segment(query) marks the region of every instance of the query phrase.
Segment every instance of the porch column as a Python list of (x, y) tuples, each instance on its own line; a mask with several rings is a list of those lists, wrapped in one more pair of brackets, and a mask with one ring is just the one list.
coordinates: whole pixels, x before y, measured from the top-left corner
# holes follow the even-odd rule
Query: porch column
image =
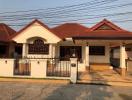
[(54, 58), (55, 56), (55, 44), (50, 44), (50, 45), (49, 49), (50, 53), (51, 56), (49, 57)]
[(122, 43), (120, 46), (120, 62), (121, 74), (124, 78), (126, 71), (125, 58), (125, 47)]
[(88, 44), (85, 48), (85, 61), (86, 69), (89, 68), (89, 46)]
[(52, 47), (52, 56), (54, 59), (55, 55), (55, 44), (53, 44)]
[(23, 58), (27, 56), (27, 48), (26, 50), (27, 46), (25, 42), (23, 45), (22, 54), (22, 56)]

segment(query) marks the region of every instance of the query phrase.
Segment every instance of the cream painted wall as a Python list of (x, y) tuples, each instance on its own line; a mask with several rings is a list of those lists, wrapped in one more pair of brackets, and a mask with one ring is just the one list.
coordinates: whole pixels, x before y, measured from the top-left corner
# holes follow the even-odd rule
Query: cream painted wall
[[(22, 43), (26, 45), (24, 49), (24, 47), (23, 45), (24, 50), (23, 48), (23, 57), (25, 56), (31, 58), (51, 58), (54, 53), (53, 48), (53, 46), (58, 42), (62, 40), (58, 37), (53, 33), (52, 33), (48, 30), (42, 26), (38, 23), (37, 22), (35, 23), (31, 26), (29, 27), (21, 33), (15, 37), (14, 38), (13, 40), (17, 42), (18, 43)], [(28, 45), (26, 44), (31, 43), (33, 43), (34, 40), (38, 38), (40, 38), (44, 40), (44, 44), (45, 43), (51, 44), (49, 46), (49, 54), (40, 54), (42, 55), (38, 54), (28, 54)]]
[[(115, 49), (113, 55), (114, 58), (120, 58), (120, 49)], [(132, 51), (127, 51), (126, 50), (125, 55), (126, 60), (128, 57), (132, 57)]]
[(14, 61), (14, 59), (0, 59), (0, 76), (7, 77), (12, 77), (13, 75)]
[(30, 59), (31, 65), (31, 75), (27, 76), (28, 75), (24, 76), (20, 75), (15, 75), (13, 74), (14, 66), (14, 59), (0, 59), (0, 76), (5, 77), (22, 77), (37, 78), (46, 78), (47, 76), (46, 75), (47, 61), (46, 59)]
[(58, 37), (53, 33), (52, 33), (38, 23), (37, 22), (35, 23), (31, 26), (29, 27), (21, 33), (12, 39), (18, 43), (27, 43), (27, 40), (33, 37), (39, 37), (45, 39), (47, 43), (56, 43), (62, 40)]
[(31, 59), (31, 77), (34, 78), (46, 78), (46, 74), (47, 64), (47, 60), (45, 59)]
[[(90, 59), (90, 63), (110, 63), (110, 47), (108, 45), (104, 45), (105, 47), (105, 55), (103, 56), (104, 55), (98, 56), (100, 55), (94, 56), (96, 55), (92, 56), (90, 54), (89, 61)], [(103, 46), (102, 44), (101, 46)], [(91, 45), (90, 44), (90, 46), (91, 46)]]
[[(103, 56), (98, 56), (100, 55), (96, 56), (89, 56), (89, 59), (90, 63), (110, 63), (110, 48), (108, 44), (103, 45), (105, 44), (97, 44), (97, 46), (105, 46), (105, 55)], [(82, 46), (82, 62), (81, 63), (79, 62), (78, 66), (78, 70), (81, 71), (85, 71), (86, 68), (84, 67), (86, 67), (85, 62), (86, 64), (85, 59), (85, 55), (86, 57), (85, 50), (85, 46), (87, 45), (81, 44), (79, 45), (75, 44), (71, 41), (67, 41), (59, 43), (57, 47), (58, 47), (58, 52), (56, 53), (59, 53), (59, 47), (62, 46)], [(90, 46), (96, 46), (96, 44), (90, 44)], [(59, 54), (58, 55), (59, 57)]]

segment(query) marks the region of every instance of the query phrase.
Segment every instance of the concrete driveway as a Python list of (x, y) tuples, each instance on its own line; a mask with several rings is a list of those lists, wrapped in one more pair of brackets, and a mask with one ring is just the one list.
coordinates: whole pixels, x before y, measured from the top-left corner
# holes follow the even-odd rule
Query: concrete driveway
[(11, 82), (0, 82), (0, 100), (132, 100), (132, 87), (115, 87), (99, 85), (91, 85), (73, 84), (56, 84), (50, 83), (52, 84), (36, 83), (29, 83)]

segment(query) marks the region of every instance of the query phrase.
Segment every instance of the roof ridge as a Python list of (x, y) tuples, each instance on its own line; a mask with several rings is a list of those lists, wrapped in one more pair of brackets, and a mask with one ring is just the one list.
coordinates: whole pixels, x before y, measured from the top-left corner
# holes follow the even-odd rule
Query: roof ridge
[(90, 28), (86, 26), (79, 23), (74, 23), (76, 22), (73, 23), (71, 23), (67, 22), (69, 23), (64, 23), (57, 26), (50, 28), (53, 29), (66, 25), (70, 24), (68, 25), (72, 24), (70, 25), (74, 24), (85, 28), (90, 29)]

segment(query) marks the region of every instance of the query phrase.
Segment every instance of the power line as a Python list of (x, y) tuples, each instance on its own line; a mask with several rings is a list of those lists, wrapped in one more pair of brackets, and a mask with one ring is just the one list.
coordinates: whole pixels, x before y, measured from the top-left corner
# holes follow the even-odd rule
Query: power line
[[(71, 12), (72, 11), (76, 11), (85, 9), (87, 8), (81, 8), (81, 6), (79, 7), (77, 8), (79, 9), (71, 8), (67, 10), (59, 9), (59, 11), (55, 10), (51, 12), (50, 11), (42, 12), (32, 13), (24, 14), (26, 13), (22, 14), (10, 15), (5, 15), (0, 17), (11, 17), (18, 16), (19, 17), (23, 15), (26, 16), (24, 15), (28, 16), (32, 16), (30, 15), (35, 14), (45, 13), (45, 15), (50, 14), (52, 15), (57, 13), (58, 14), (69, 13), (69, 10)], [(95, 2), (91, 4), (90, 2), (89, 5), (87, 3), (84, 7), (88, 7), (89, 9), (89, 6), (92, 7), (94, 7), (95, 10), (95, 7), (101, 5), (110, 3), (110, 1), (113, 2), (114, 1), (118, 1), (116, 0), (107, 0), (109, 1), (104, 0), (103, 1), (97, 2), (95, 4)], [(104, 1), (105, 1), (105, 2), (104, 3)], [(37, 11), (37, 10), (36, 9), (36, 11)]]
[[(58, 16), (49, 16), (49, 17), (41, 16), (44, 14), (40, 15), (42, 14), (36, 14), (39, 16), (32, 15), (32, 17), (22, 17), (24, 16), (17, 18), (18, 17), (11, 18), (13, 17), (9, 18), (2, 18), (4, 22), (5, 21), (10, 21), (19, 20), (23, 20), (24, 19), (25, 20), (37, 18), (43, 19), (43, 18), (51, 18), (49, 19), (54, 18), (61, 16), (59, 17), (63, 18), (75, 17), (79, 17), (83, 16), (81, 17), (86, 16), (95, 16), (93, 17), (97, 18), (95, 17), (99, 15), (89, 15), (91, 14), (85, 15), (77, 15), (79, 16), (73, 15), (64, 15), (54, 14)], [(128, 6), (132, 5), (132, 3), (128, 3), (130, 4), (125, 4), (117, 6), (116, 4), (115, 7), (113, 6), (108, 6), (107, 9), (109, 7), (110, 8), (114, 8), (117, 7), (115, 8), (119, 7)], [(106, 8), (102, 8), (105, 9), (106, 9)], [(12, 19), (10, 20), (7, 19)], [(44, 17), (42, 18), (40, 17)], [(5, 20), (4, 21), (4, 19), (5, 19)]]
[[(111, 20), (112, 22), (121, 23), (128, 22), (132, 22), (132, 20), (130, 19), (126, 20)], [(99, 22), (82, 22), (84, 23), (78, 22), (81, 24), (97, 24)], [(27, 24), (7, 24), (10, 26), (25, 26)], [(58, 23), (59, 24), (56, 23), (47, 23), (45, 24), (56, 25), (61, 25)], [(38, 25), (33, 25), (36, 26), (40, 26)], [(65, 23), (65, 22), (64, 21), (64, 23)]]
[(46, 10), (55, 11), (57, 10), (70, 8), (81, 6), (94, 4), (104, 2), (108, 1), (106, 2), (110, 1), (108, 2), (113, 1), (118, 1), (116, 0), (101, 0), (103, 1), (99, 0), (94, 1), (96, 0), (94, 0), (92, 1), (83, 3), (74, 5), (69, 5), (56, 7), (50, 8), (41, 9), (27, 10), (18, 11), (10, 12), (1, 12), (0, 14), (7, 14), (18, 13), (29, 12), (42, 11), (43, 10), (48, 11)]
[[(92, 17), (86, 17), (90, 15), (86, 15), (85, 14), (86, 18), (77, 18), (73, 20), (72, 19), (67, 21), (75, 21), (79, 20), (92, 19), (104, 17), (110, 17), (119, 16), (128, 15), (132, 14), (132, 12), (125, 12), (123, 13), (117, 13), (107, 14), (95, 15)], [(4, 20), (5, 21), (16, 21), (21, 20), (19, 21), (26, 20), (30, 20), (35, 18), (33, 17), (29, 17), (31, 18), (22, 18), (18, 19)], [(39, 19), (43, 19), (45, 18), (37, 17)], [(51, 21), (51, 23), (53, 22), (55, 21)], [(63, 20), (62, 22), (64, 22)], [(75, 17), (75, 16), (74, 15), (74, 17)], [(60, 20), (60, 22), (61, 22), (61, 21)]]

